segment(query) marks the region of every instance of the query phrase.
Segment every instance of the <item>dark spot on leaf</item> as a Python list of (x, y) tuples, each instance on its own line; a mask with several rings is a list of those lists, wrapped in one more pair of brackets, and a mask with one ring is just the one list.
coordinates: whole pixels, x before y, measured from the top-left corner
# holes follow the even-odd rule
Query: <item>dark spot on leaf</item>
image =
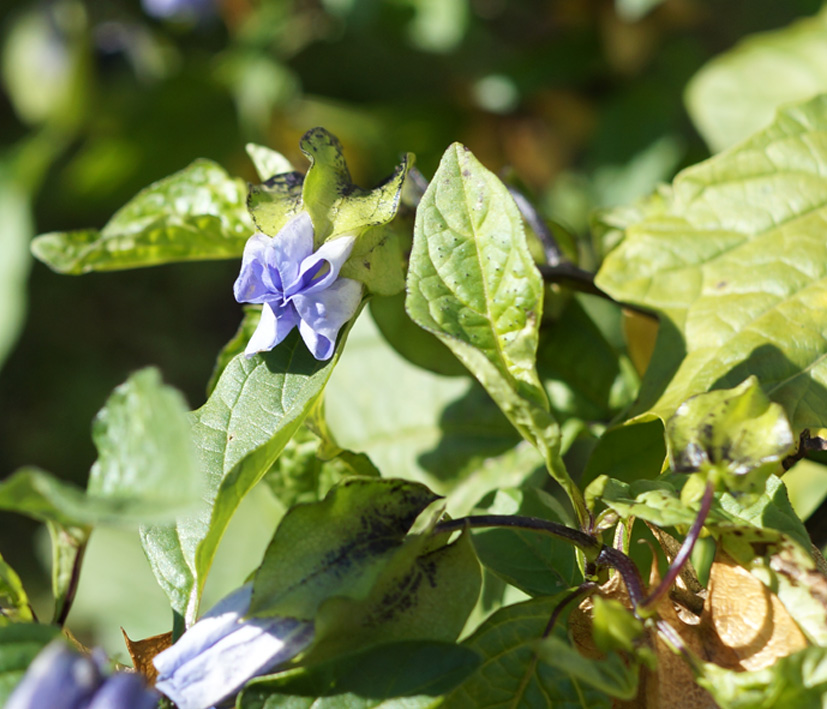
[(770, 548), (770, 544), (766, 542), (752, 542), (751, 546), (753, 550), (757, 555), (762, 557), (767, 555)]
[(728, 281), (723, 280), (719, 282), (714, 286), (718, 289), (722, 289), (726, 287), (728, 285)]

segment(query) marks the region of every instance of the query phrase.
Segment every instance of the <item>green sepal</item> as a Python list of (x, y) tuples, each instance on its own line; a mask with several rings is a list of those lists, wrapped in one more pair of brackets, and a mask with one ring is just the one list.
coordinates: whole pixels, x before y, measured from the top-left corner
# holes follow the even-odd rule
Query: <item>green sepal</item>
[(666, 434), (671, 467), (677, 473), (698, 473), (733, 492), (753, 494), (762, 490), (768, 476), (774, 472), (781, 473), (781, 462), (793, 447), (793, 435), (783, 408), (769, 400), (753, 375), (733, 389), (717, 390), (692, 397), (681, 405), (667, 423)]

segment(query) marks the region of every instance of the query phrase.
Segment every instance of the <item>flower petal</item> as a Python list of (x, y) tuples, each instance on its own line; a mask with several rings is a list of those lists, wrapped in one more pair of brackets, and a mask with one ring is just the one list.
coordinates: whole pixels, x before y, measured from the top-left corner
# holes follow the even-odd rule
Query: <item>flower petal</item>
[(155, 709), (161, 698), (157, 692), (148, 688), (141, 675), (133, 672), (118, 672), (109, 677), (96, 693), (92, 701), (85, 709)]
[(46, 707), (53, 709), (75, 709), (86, 706), (103, 679), (95, 664), (87, 658), (72, 651), (62, 641), (56, 641), (45, 647), (32, 662), (23, 678), (5, 704), (5, 709), (39, 709)]
[(284, 226), (272, 240), (266, 255), (268, 268), (275, 270), (279, 275), (281, 280), (280, 289), (286, 293), (290, 284), (294, 283), (299, 276), (300, 264), (313, 253), (314, 239), (314, 228), (308, 212), (301, 212)]
[(314, 253), (303, 260), (300, 267), (297, 280), (290, 285), (285, 287), (285, 297), (298, 294), (310, 295), (329, 288), (338, 277), (340, 269), (349, 256), (355, 242), (355, 237), (345, 236), (326, 242)]
[(265, 303), (262, 309), (260, 321), (255, 331), (251, 337), (245, 349), (245, 355), (248, 359), (257, 353), (271, 350), (282, 341), (299, 322), (299, 317), (293, 304), (289, 302), (285, 305)]
[(266, 254), (273, 239), (257, 232), (245, 244), (240, 272), (234, 284), (234, 295), (237, 302), (263, 303), (268, 297), (272, 297), (274, 284), (266, 266)]
[(333, 354), (338, 333), (341, 328), (355, 313), (361, 301), (362, 284), (352, 279), (341, 278), (325, 290), (311, 295), (302, 294), (294, 297), (292, 301), (300, 318), (299, 331), (304, 341), (315, 358), (319, 360), (329, 359)]
[(207, 709), (233, 694), (254, 676), (264, 673), (302, 651), (313, 639), (313, 623), (287, 618), (257, 618), (242, 620), (249, 607), (252, 587), (248, 584), (226, 598), (188, 630), (175, 645), (156, 656), (154, 663), (159, 672), (156, 687), (174, 701), (180, 709)]

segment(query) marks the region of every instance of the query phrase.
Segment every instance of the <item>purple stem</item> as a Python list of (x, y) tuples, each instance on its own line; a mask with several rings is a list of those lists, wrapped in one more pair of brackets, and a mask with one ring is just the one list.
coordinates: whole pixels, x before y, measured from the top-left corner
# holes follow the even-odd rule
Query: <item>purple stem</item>
[(689, 558), (709, 513), (713, 499), (713, 484), (708, 482), (704, 492), (698, 514), (681, 547), (672, 561), (666, 574), (658, 585), (644, 601), (640, 610), (644, 613), (654, 608), (671, 587)]

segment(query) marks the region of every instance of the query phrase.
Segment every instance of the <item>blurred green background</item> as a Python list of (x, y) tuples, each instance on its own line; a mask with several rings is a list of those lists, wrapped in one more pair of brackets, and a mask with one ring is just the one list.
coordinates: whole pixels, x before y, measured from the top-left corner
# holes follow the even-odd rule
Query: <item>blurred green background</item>
[[(209, 263), (76, 277), (56, 275), (27, 255), (33, 234), (101, 225), (139, 189), (201, 157), (213, 158), (236, 175), (256, 179), (243, 147), (250, 140), (278, 149), (303, 170), (298, 140), (307, 129), (321, 124), (341, 139), (356, 182), (370, 187), (390, 171), (402, 152), (412, 151), (427, 178), (451, 141), (463, 141), (491, 170), (512, 171), (544, 215), (584, 235), (592, 208), (630, 202), (710, 153), (690, 123), (682, 97), (687, 82), (706, 62), (752, 32), (777, 28), (820, 9), (818, 0), (425, 0), (63, 0), (0, 3), (0, 354), (0, 476), (30, 463), (82, 484), (95, 457), (89, 424), (111, 390), (137, 368), (153, 364), (198, 407), (217, 352), (233, 333), (242, 313), (230, 294), (237, 263)], [(121, 623), (133, 637), (166, 630), (169, 618), (133, 538), (127, 532), (96, 531), (71, 625), (76, 632), (92, 631), (113, 650)], [(272, 530), (255, 528), (256, 521), (279, 512), (263, 493), (246, 502), (256, 513), (239, 515), (223, 558), (216, 561), (216, 594), (250, 572)], [(48, 589), (37, 525), (11, 514), (0, 516), (0, 551), (31, 588)]]

